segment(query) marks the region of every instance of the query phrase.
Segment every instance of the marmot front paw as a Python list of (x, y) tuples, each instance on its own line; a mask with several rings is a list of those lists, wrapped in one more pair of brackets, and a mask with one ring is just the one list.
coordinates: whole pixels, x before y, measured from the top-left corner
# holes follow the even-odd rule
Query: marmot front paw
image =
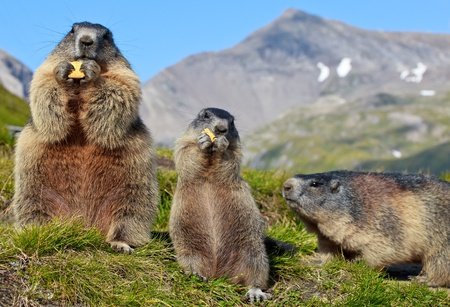
[(203, 132), (198, 136), (198, 138), (197, 139), (200, 150), (205, 151), (209, 149), (213, 144), (213, 143), (210, 137), (207, 133)]
[(126, 253), (128, 254), (133, 252), (135, 250), (126, 243), (121, 241), (111, 241), (109, 243), (112, 249), (118, 252)]
[(99, 74), (100, 76), (101, 69), (99, 65), (96, 61), (92, 60), (83, 60), (82, 63), (80, 70), (85, 74), (84, 78), (79, 81), (82, 83), (87, 83), (93, 81), (98, 78)]
[(73, 80), (75, 79), (69, 78), (69, 74), (71, 74), (72, 73), (74, 69), (73, 65), (69, 62), (65, 61), (63, 61), (56, 66), (54, 70), (55, 79), (60, 83), (63, 84), (71, 84), (75, 81)]
[(229, 144), (229, 143), (228, 139), (224, 136), (219, 136), (218, 138), (217, 136), (215, 143), (214, 141), (213, 151), (216, 151), (223, 152), (228, 148)]

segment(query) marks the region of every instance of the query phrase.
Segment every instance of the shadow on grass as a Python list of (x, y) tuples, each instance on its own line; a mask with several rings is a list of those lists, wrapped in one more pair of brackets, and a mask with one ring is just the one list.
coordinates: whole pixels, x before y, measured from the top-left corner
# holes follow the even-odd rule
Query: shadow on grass
[(408, 281), (413, 277), (417, 276), (420, 272), (422, 269), (422, 265), (419, 263), (409, 263), (405, 264), (401, 264), (393, 265), (385, 268), (385, 273), (387, 278), (393, 279), (401, 281)]

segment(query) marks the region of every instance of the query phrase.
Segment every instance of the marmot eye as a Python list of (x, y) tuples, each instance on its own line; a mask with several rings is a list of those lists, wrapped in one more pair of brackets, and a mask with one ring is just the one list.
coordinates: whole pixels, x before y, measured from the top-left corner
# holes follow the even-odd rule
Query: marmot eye
[(210, 117), (210, 116), (209, 112), (205, 112), (203, 115), (204, 120), (205, 119), (209, 119)]
[(310, 183), (311, 188), (312, 187), (317, 187), (321, 185), (319, 182), (313, 181)]
[(70, 32), (72, 35), (75, 31), (74, 27), (72, 27)]

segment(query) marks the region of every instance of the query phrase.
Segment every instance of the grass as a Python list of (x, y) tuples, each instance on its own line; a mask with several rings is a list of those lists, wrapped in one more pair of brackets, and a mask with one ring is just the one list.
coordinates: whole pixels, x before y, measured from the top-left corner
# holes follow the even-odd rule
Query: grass
[[(30, 226), (19, 232), (7, 223), (0, 224), (0, 305), (72, 305), (119, 306), (189, 306), (193, 305), (222, 306), (245, 305), (246, 287), (231, 284), (225, 278), (204, 283), (197, 277), (185, 275), (176, 262), (172, 246), (167, 236), (167, 226), (171, 200), (176, 186), (176, 174), (173, 170), (159, 169), (158, 174), (161, 195), (160, 212), (154, 226), (154, 235), (150, 243), (129, 255), (118, 254), (110, 249), (96, 229), (87, 229), (78, 221), (56, 221), (44, 226)], [(289, 176), (283, 173), (245, 169), (242, 175), (250, 185), (258, 205), (268, 221), (269, 227), (267, 232), (271, 237), (293, 244), (297, 249), (296, 253), (271, 254), (271, 290), (274, 298), (263, 305), (270, 306), (343, 306), (449, 306), (450, 302), (447, 290), (435, 290), (414, 282), (400, 282), (390, 279), (382, 272), (369, 268), (362, 262), (348, 262), (337, 259), (322, 267), (310, 266), (307, 261), (317, 245), (314, 236), (306, 232), (301, 224), (286, 207), (279, 192), (281, 184)], [(12, 171), (13, 163), (8, 156), (0, 159), (0, 179), (1, 197), (7, 201), (11, 199), (13, 191)], [(449, 173), (444, 178), (450, 179)]]
[(30, 115), (28, 104), (22, 99), (17, 97), (9, 92), (0, 84), (0, 147), (3, 152), (5, 147), (11, 147), (14, 141), (7, 128), (6, 125), (23, 126), (27, 121)]

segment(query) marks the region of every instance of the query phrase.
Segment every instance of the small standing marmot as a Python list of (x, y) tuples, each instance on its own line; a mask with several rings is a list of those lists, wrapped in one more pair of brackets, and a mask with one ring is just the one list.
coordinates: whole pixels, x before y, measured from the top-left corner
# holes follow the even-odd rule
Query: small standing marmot
[(234, 117), (226, 111), (215, 108), (206, 108), (201, 111), (181, 138), (177, 140), (175, 151), (175, 163), (178, 174), (178, 181), (171, 210), (169, 227), (178, 262), (186, 272), (198, 275), (204, 279), (217, 278), (225, 276), (230, 278), (233, 282), (243, 284), (251, 287), (247, 294), (251, 301), (268, 299), (270, 295), (260, 290), (268, 287), (269, 263), (264, 244), (265, 232), (265, 222), (254, 201), (248, 185), (240, 176), (241, 150), (239, 136), (234, 124)]
[(140, 246), (149, 241), (151, 223), (157, 212), (158, 189), (153, 160), (152, 140), (150, 134), (137, 114), (141, 96), (140, 81), (114, 43), (111, 31), (101, 25), (83, 22), (74, 24), (70, 32), (65, 36), (35, 73), (31, 85), (30, 97), (31, 119), (20, 135), (16, 148), (15, 175), (16, 189), (12, 204), (18, 225), (31, 223), (42, 224), (54, 217), (68, 218), (80, 217), (89, 225), (97, 226), (114, 249), (130, 253), (133, 247)]
[(423, 266), (422, 271), (417, 278), (418, 281), (427, 282), (429, 286), (450, 286), (450, 184), (432, 177), (410, 174), (369, 173), (344, 171), (336, 171), (309, 175), (297, 175), (284, 183), (283, 194), (289, 206), (298, 214), (308, 230), (318, 234), (318, 254), (334, 255), (341, 252), (361, 256), (370, 266), (383, 267), (394, 264), (412, 262), (421, 262)]

